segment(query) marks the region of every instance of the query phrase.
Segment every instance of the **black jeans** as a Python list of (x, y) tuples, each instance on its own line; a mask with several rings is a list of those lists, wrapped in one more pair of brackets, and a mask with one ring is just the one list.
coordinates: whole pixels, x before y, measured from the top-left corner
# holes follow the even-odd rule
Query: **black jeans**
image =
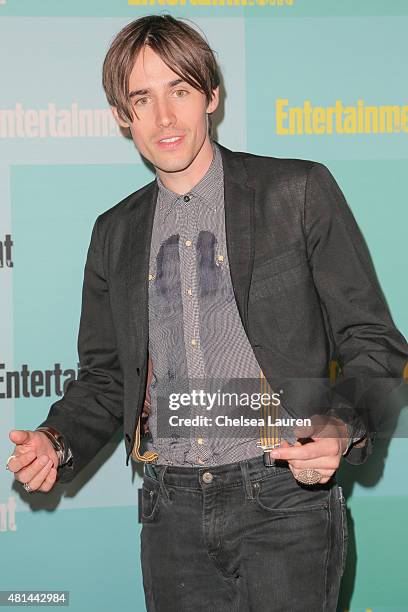
[(344, 569), (347, 546), (347, 529), (344, 497), (334, 475), (328, 483), (309, 486), (297, 483), (286, 463), (265, 468), (262, 457), (246, 461), (209, 468), (146, 465), (142, 493), (141, 559), (147, 612), (335, 612), (341, 579)]

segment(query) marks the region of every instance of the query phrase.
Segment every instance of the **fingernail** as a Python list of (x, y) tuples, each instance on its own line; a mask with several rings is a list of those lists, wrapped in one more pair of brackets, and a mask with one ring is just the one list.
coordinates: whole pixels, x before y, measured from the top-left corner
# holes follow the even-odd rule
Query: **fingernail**
[(46, 465), (48, 464), (49, 460), (48, 456), (44, 455), (42, 456), (41, 456), (39, 460), (40, 464), (45, 466)]
[(280, 456), (280, 452), (277, 450), (272, 450), (271, 452), (270, 450), (270, 455), (274, 458), (279, 458)]

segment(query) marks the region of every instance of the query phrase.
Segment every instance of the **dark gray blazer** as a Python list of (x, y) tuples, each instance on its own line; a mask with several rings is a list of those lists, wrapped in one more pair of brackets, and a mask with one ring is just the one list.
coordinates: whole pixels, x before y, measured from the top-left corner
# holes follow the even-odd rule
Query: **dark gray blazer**
[[(386, 394), (401, 381), (408, 358), (408, 344), (394, 324), (380, 289), (365, 242), (341, 191), (328, 169), (322, 164), (307, 160), (274, 158), (232, 151), (220, 145), (224, 170), (226, 242), (234, 292), (241, 319), (259, 364), (273, 390), (281, 389), (287, 379), (327, 379), (330, 361), (336, 360), (341, 369), (337, 394), (331, 399), (340, 414), (347, 405), (360, 413), (369, 431), (369, 443), (362, 449), (353, 448), (345, 458), (352, 463), (362, 463), (370, 451), (374, 435), (381, 425), (382, 411), (378, 409), (379, 393)], [(53, 404), (43, 425), (53, 426), (64, 434), (75, 456), (72, 468), (61, 468), (59, 482), (69, 482), (111, 438), (119, 426), (123, 428), (128, 463), (146, 391), (148, 352), (148, 280), (149, 250), (158, 186), (155, 179), (97, 218), (93, 230), (85, 268), (78, 348), (81, 369), (79, 379), (70, 383), (61, 399)], [(365, 400), (352, 403), (362, 379)], [(287, 410), (295, 416), (301, 416), (295, 406), (286, 405)], [(378, 381), (373, 387), (366, 383), (374, 378)]]

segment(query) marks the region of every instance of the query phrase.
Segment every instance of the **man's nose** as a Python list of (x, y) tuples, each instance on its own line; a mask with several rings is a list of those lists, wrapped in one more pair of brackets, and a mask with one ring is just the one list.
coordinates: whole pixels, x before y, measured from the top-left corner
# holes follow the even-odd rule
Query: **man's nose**
[(176, 122), (176, 117), (171, 105), (171, 103), (166, 100), (162, 100), (157, 102), (156, 109), (156, 122), (159, 127), (168, 127)]

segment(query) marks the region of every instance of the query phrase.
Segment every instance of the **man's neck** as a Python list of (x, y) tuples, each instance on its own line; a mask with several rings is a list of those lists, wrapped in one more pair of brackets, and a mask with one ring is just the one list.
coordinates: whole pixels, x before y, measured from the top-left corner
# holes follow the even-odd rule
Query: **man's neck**
[(165, 187), (170, 190), (178, 194), (184, 194), (191, 190), (196, 185), (197, 185), (207, 172), (213, 159), (214, 153), (212, 141), (208, 136), (202, 147), (194, 160), (185, 170), (171, 173), (167, 173), (157, 169), (157, 174)]

